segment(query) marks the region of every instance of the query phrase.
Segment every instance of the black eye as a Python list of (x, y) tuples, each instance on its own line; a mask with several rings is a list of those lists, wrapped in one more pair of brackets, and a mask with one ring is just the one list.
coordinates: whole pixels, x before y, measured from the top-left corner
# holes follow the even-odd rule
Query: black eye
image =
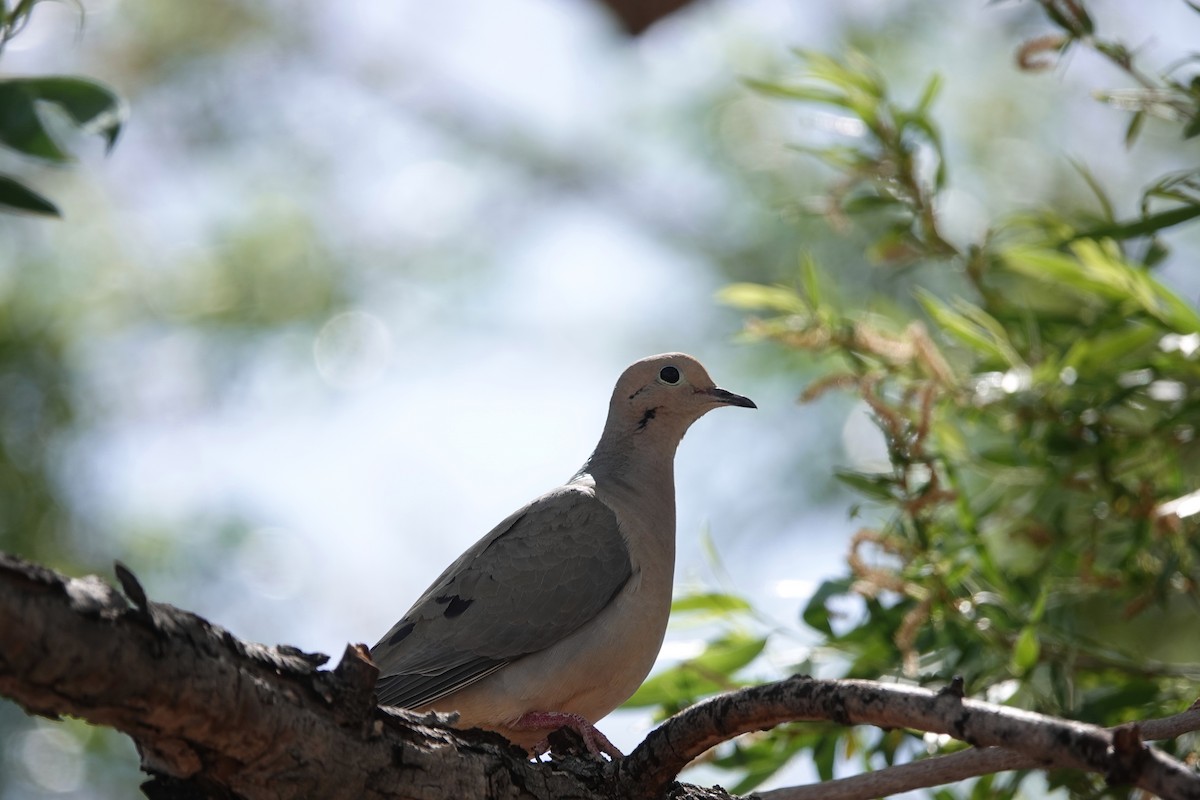
[(681, 377), (679, 370), (673, 366), (666, 366), (661, 369), (659, 375), (659, 379), (663, 382), (669, 385), (677, 385)]

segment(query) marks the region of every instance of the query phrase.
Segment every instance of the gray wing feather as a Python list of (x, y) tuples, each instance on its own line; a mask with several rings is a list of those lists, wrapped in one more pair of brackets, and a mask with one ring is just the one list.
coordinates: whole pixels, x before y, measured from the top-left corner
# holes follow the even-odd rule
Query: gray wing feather
[(378, 705), (406, 708), (417, 708), (436, 701), (485, 677), (503, 666), (506, 662), (493, 662), (489, 665), (481, 660), (475, 660), (438, 674), (396, 674), (382, 677), (375, 686)]
[(372, 657), (381, 670), (376, 692), (381, 704), (417, 708), (465, 687), (518, 658), (551, 646), (596, 616), (628, 580), (633, 572), (628, 549), (612, 510), (596, 498), (589, 487), (569, 484), (544, 495), (507, 518), (450, 565), (416, 602), (406, 615), (372, 648)]

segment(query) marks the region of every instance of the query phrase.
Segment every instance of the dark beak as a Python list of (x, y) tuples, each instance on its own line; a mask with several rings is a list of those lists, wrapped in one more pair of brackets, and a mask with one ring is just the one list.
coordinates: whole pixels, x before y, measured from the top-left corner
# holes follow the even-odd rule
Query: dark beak
[(706, 391), (716, 402), (727, 405), (749, 408), (757, 408), (756, 404), (748, 398), (718, 387), (714, 387)]

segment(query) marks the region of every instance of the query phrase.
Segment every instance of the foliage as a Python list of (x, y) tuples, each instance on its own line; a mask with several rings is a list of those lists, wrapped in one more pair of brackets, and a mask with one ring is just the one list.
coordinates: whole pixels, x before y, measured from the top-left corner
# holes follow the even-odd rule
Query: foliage
[[(786, 100), (831, 107), (863, 135), (831, 146), (803, 147), (839, 175), (820, 210), (836, 230), (858, 222), (875, 236), (866, 253), (879, 270), (928, 268), (942, 273), (914, 292), (918, 307), (866, 311), (838, 301), (835, 275), (807, 258), (794, 285), (735, 284), (723, 290), (724, 301), (757, 314), (745, 326), (748, 338), (812, 354), (826, 373), (803, 393), (807, 401), (835, 388), (852, 391), (866, 404), (886, 443), (890, 467), (882, 472), (841, 471), (838, 477), (861, 496), (866, 523), (852, 541), (848, 575), (824, 583), (804, 609), (803, 622), (824, 638), (820, 648), (836, 654), (839, 675), (943, 684), (962, 675), (970, 692), (1023, 707), (1105, 725), (1180, 711), (1194, 699), (1200, 674), (1200, 642), (1164, 632), (1189, 629), (1200, 605), (1200, 444), (1200, 314), (1154, 276), (1168, 249), (1161, 234), (1200, 216), (1200, 168), (1164, 175), (1144, 190), (1136, 217), (1120, 220), (1099, 182), (1083, 169), (1100, 209), (1021, 209), (996, 222), (979, 241), (953, 244), (938, 222), (949, 171), (938, 126), (930, 114), (940, 83), (932, 77), (911, 108), (892, 100), (882, 71), (859, 53), (840, 58), (799, 51), (803, 72), (798, 80), (750, 82), (756, 90)], [(1138, 90), (1106, 92), (1103, 99), (1132, 114), (1125, 145), (1132, 146), (1150, 115), (1177, 127), (1184, 141), (1200, 133), (1200, 81), (1180, 76), (1200, 59), (1193, 55), (1163, 76), (1149, 76), (1126, 46), (1101, 38), (1082, 2), (1045, 0), (1040, 7), (1060, 32), (1025, 44), (1017, 63), (1038, 70), (1073, 47), (1090, 47), (1138, 80)], [(720, 755), (715, 765), (738, 772), (745, 792), (802, 752), (828, 777), (836, 755), (873, 768), (928, 748), (913, 735), (894, 731), (873, 736), (846, 730), (798, 731), (788, 728), (753, 738)], [(729, 639), (725, 634), (704, 655), (654, 679), (656, 686), (674, 685), (677, 695), (661, 700), (664, 712), (737, 676), (710, 672)], [(1088, 797), (1105, 789), (1087, 777), (1053, 775), (1049, 782)], [(975, 786), (990, 796), (1012, 795), (1022, 776), (1001, 776)]]
[[(107, 149), (112, 150), (127, 112), (124, 103), (112, 89), (97, 81), (75, 76), (40, 76), (0, 79), (0, 145), (28, 158), (55, 165), (70, 164), (74, 159), (52, 133), (54, 126), (48, 122), (46, 108), (56, 109), (84, 133), (99, 135), (105, 139)], [(54, 203), (13, 176), (0, 174), (0, 211), (21, 212), (59, 217), (60, 212)], [(34, 7), (41, 0), (19, 0), (10, 7), (7, 0), (0, 0), (0, 50), (28, 24)]]
[[(113, 202), (97, 205), (75, 185), (76, 213), (62, 225), (38, 226), (18, 217), (3, 217), (5, 256), (0, 262), (0, 549), (80, 574), (92, 571), (110, 574), (114, 556), (139, 564), (184, 602), (225, 579), (251, 524), (244, 509), (209, 506), (175, 529), (156, 519), (114, 520), (98, 512), (91, 493), (96, 482), (87, 462), (104, 430), (120, 425), (136, 402), (137, 394), (165, 372), (145, 362), (154, 342), (186, 343), (188, 376), (215, 397), (238, 378), (239, 367), (264, 347), (263, 340), (315, 329), (346, 306), (348, 279), (309, 219), (292, 205), (247, 192), (239, 196), (239, 214), (218, 226), (183, 259), (158, 247), (139, 253), (135, 229), (114, 219)], [(80, 134), (96, 135), (111, 149), (124, 122), (125, 103), (103, 84), (86, 78), (43, 75), (21, 78), (0, 78), (0, 143), (10, 150), (2, 167), (23, 168), (19, 177), (0, 176), (0, 210), (57, 213), (56, 205), (28, 187), (25, 175), (49, 177), (49, 168), (71, 165), (73, 144)], [(77, 723), (49, 726), (5, 701), (0, 712), (0, 798), (49, 796), (27, 764), (47, 764), (45, 774), (84, 786), (88, 796), (129, 797), (141, 780), (132, 743), (120, 732)], [(0, 2), (0, 49), (23, 30), (37, 1)], [(144, 49), (178, 49), (135, 32)], [(129, 379), (109, 377), (118, 363)], [(116, 83), (132, 84), (126, 72)], [(60, 770), (54, 758), (70, 762)]]
[[(0, 295), (0, 422), (0, 543), (20, 551), (63, 558), (62, 540), (67, 526), (52, 475), (55, 455), (51, 442), (55, 433), (69, 426), (74, 418), (61, 337), (37, 314), (38, 302), (10, 308), (10, 298), (25, 295), (24, 274), (9, 281)], [(0, 78), (0, 145), (28, 157), (55, 164), (70, 163), (71, 156), (49, 131), (42, 107), (49, 104), (64, 112), (74, 124), (104, 136), (111, 148), (120, 129), (122, 102), (103, 85), (81, 78), (57, 77)], [(12, 176), (0, 174), (0, 210), (59, 215), (53, 203)], [(13, 4), (0, 0), (0, 51), (27, 26), (38, 0), (20, 0)]]

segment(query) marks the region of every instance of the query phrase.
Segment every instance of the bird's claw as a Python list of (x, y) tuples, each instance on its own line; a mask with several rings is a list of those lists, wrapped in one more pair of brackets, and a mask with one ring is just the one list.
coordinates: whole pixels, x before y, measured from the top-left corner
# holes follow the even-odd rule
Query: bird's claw
[[(577, 714), (561, 712), (530, 712), (525, 714), (514, 723), (515, 728), (553, 731), (562, 728), (568, 728), (578, 734), (589, 754), (596, 756), (603, 754), (614, 760), (622, 759), (624, 755), (608, 738), (585, 718)], [(549, 735), (533, 746), (532, 753), (535, 757), (542, 755), (550, 750)]]

